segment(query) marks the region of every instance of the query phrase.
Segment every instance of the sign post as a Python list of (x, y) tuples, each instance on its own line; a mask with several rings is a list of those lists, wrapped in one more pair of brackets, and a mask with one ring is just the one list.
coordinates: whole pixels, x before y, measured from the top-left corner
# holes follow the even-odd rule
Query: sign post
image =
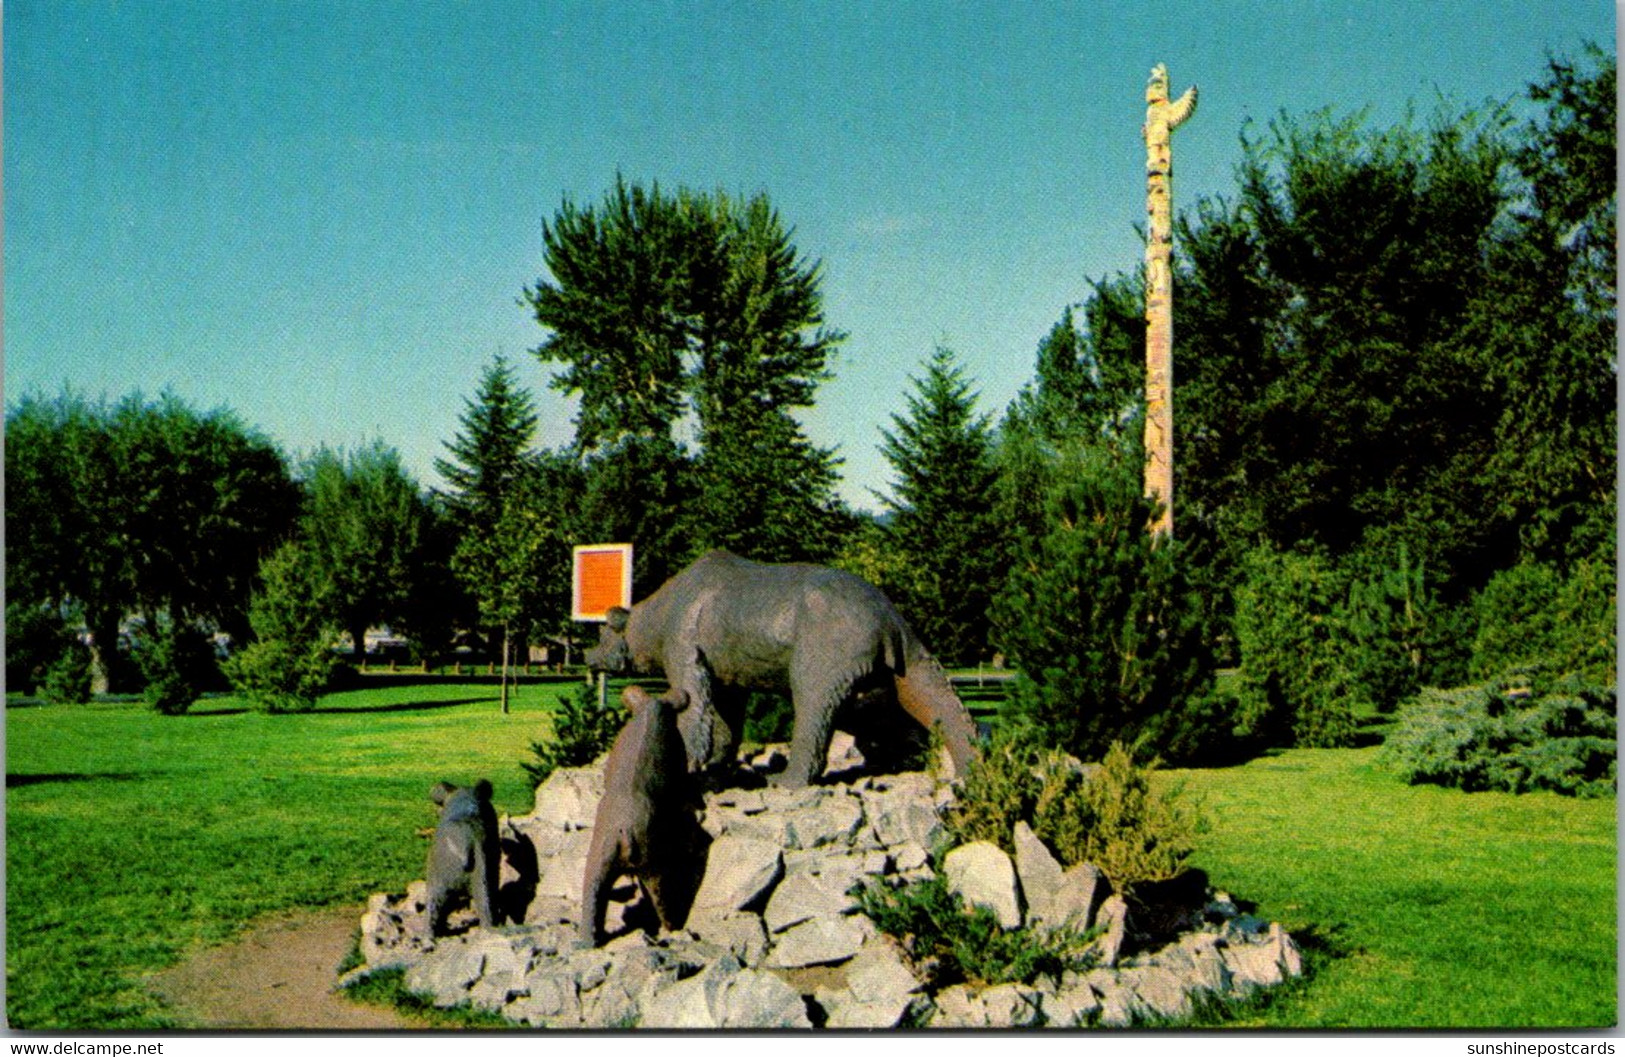
[[(573, 551), (572, 594), (572, 620), (582, 622), (606, 622), (611, 609), (617, 607), (630, 608), (632, 600), (633, 545), (626, 542), (575, 546)], [(607, 674), (601, 671), (598, 675), (598, 696), (600, 709), (607, 708)], [(593, 676), (589, 669), (587, 679), (590, 685)]]

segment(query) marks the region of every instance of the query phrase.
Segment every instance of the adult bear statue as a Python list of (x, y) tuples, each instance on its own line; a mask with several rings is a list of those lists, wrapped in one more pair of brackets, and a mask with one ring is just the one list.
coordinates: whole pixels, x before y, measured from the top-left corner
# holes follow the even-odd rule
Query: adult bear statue
[(940, 725), (955, 768), (962, 773), (975, 756), (973, 723), (942, 670), (885, 596), (874, 585), (843, 571), (815, 565), (760, 563), (712, 550), (631, 609), (612, 609), (598, 645), (586, 655), (589, 667), (610, 672), (663, 672), (672, 689), (686, 692), (690, 706), (678, 716), (689, 767), (696, 771), (730, 758), (737, 747), (741, 717), (733, 692), (751, 689), (788, 689), (793, 701), (794, 727), (788, 765), (779, 780), (787, 786), (804, 786), (821, 775), (832, 733), (860, 696), (866, 702), (856, 725), (867, 729), (869, 739), (903, 739), (896, 710), (868, 705), (869, 691), (886, 690), (906, 714), (925, 729)]

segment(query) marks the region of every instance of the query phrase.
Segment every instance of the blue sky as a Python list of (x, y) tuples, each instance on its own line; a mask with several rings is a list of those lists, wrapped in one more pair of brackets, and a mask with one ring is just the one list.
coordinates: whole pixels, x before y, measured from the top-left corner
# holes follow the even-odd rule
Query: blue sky
[(949, 2), (513, 2), (433, 0), (10, 0), (4, 5), (5, 395), (72, 387), (93, 397), (169, 387), (200, 408), (228, 405), (292, 453), (383, 438), (426, 484), (485, 363), (505, 352), (544, 408), (543, 444), (568, 440), (571, 410), (529, 351), (544, 338), (518, 298), (542, 274), (540, 227), (565, 198), (596, 203), (616, 177), (771, 196), (807, 256), (823, 260), (827, 322), (850, 334), (806, 426), (845, 457), (846, 498), (869, 508), (889, 476), (876, 444), (936, 344), (956, 351), (990, 412), (999, 412), (1032, 374), (1035, 344), (1092, 279), (1138, 266), (1144, 198), (1143, 87), (1152, 64), (1168, 63), (1175, 93), (1197, 82), (1201, 109), (1174, 137), (1176, 207), (1231, 190), (1243, 123), (1330, 106), (1391, 123), (1407, 106), (1508, 100), (1541, 73), (1547, 53), (1577, 55), (1585, 39), (1614, 48), (1616, 11), (1608, 0), (1131, 3)]

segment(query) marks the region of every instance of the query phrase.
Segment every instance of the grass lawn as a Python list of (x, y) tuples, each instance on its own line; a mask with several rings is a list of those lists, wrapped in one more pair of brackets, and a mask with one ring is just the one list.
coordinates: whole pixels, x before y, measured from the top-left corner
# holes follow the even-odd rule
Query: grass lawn
[(1174, 772), (1189, 792), (1204, 799), (1211, 824), (1196, 859), (1218, 885), (1260, 903), (1258, 914), (1281, 922), (1304, 943), (1313, 975), (1311, 982), (1240, 1023), (1268, 1027), (1540, 1028), (1609, 1026), (1617, 1021), (1616, 803), (1612, 799), (1584, 801), (1549, 794), (1464, 793), (1435, 786), (1406, 786), (1375, 764), (1377, 748), (1343, 750), (1291, 750), (1226, 769)]
[[(130, 1030), (179, 1026), (144, 988), (143, 977), (178, 960), (193, 945), (221, 942), (256, 917), (296, 908), (360, 902), (373, 890), (398, 890), (421, 873), (425, 843), (417, 832), (435, 822), (427, 788), (436, 780), (492, 779), (499, 811), (528, 811), (531, 791), (518, 765), (547, 729), (547, 711), (572, 684), (525, 685), (505, 718), (490, 684), (443, 682), (368, 689), (330, 696), (310, 715), (263, 716), (222, 697), (183, 717), (159, 717), (136, 704), (11, 708), (7, 712), (7, 1016), (12, 1028)], [(1243, 1019), (1243, 1027), (1580, 1027), (1613, 1023), (1615, 1006), (1615, 803), (1407, 787), (1374, 767), (1374, 750), (1290, 751), (1231, 768), (1176, 773), (1204, 801), (1213, 824), (1197, 860), (1216, 881), (1304, 938), (1314, 978)]]
[(552, 702), (573, 684), (523, 685), (506, 717), (499, 712), (495, 685), (452, 682), (331, 694), (310, 714), (272, 716), (246, 711), (233, 698), (207, 699), (183, 717), (160, 717), (138, 704), (13, 708), (7, 710), (7, 1018), (12, 1028), (131, 1028), (175, 1026), (142, 985), (142, 977), (177, 961), (194, 944), (220, 943), (256, 917), (294, 908), (360, 901), (374, 890), (397, 890), (422, 873), (426, 842), (416, 834), (437, 819), (427, 791), (436, 780), (491, 779), (499, 812), (526, 813), (532, 796), (519, 762), (533, 758), (528, 745), (546, 734)]

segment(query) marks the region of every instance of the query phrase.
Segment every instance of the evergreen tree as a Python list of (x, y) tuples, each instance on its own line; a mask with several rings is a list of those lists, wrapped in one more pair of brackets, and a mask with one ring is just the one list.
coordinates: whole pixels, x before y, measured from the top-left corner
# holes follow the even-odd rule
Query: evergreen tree
[(503, 502), (514, 481), (522, 474), (538, 421), (531, 393), (517, 384), (513, 368), (499, 353), (482, 373), (475, 396), (465, 401), (465, 409), (459, 420), (462, 430), (445, 445), (450, 457), (437, 459), (433, 465), (448, 486), (442, 493), (460, 528), (491, 525), (500, 515)]
[(572, 517), (581, 489), (572, 458), (533, 451), (531, 445), (538, 420), (531, 392), (517, 385), (510, 365), (499, 355), (482, 375), (476, 396), (468, 401), (462, 420), (463, 431), (445, 446), (455, 459), (440, 460), (436, 466), (451, 487), (446, 500), (459, 530), (451, 561), (452, 571), (476, 608), (478, 621), (502, 647), (502, 712), (509, 710), (509, 674), (515, 647), (527, 640), (532, 630), (565, 611), (570, 542), (578, 531), (583, 539), (593, 536), (593, 526), (578, 524)]
[(907, 396), (908, 414), (892, 416), (893, 430), (882, 430), (882, 452), (894, 472), (890, 495), (882, 498), (892, 514), (885, 533), (887, 543), (913, 569), (908, 593), (896, 600), (923, 640), (942, 660), (959, 663), (980, 659), (988, 654), (989, 629), (986, 615), (1004, 569), (1003, 536), (993, 505), (998, 479), (989, 420), (975, 413), (976, 396), (950, 349), (939, 347), (925, 366), (924, 376), (913, 379), (914, 392)]
[(723, 548), (760, 561), (828, 561), (853, 525), (835, 494), (838, 460), (828, 451), (811, 444), (788, 413), (770, 409), (714, 419), (703, 453), (694, 466), (695, 498), (686, 516), (690, 554), (695, 557), (711, 548)]
[(255, 639), (226, 661), (223, 669), (236, 690), (255, 707), (268, 712), (309, 711), (329, 682), (335, 663), (330, 646), (338, 627), (331, 619), (330, 584), (304, 545), (296, 541), (285, 544), (267, 557), (261, 566), (259, 586), (248, 613)]
[(512, 480), (493, 523), (474, 527), (461, 538), (451, 562), (454, 572), (476, 603), (481, 625), (495, 630), (501, 643), (503, 672), (501, 706), (505, 715), (509, 710), (509, 676), (515, 646), (527, 641), (531, 631), (566, 611), (569, 597), (568, 575), (573, 534), (571, 502), (576, 492), (571, 462), (555, 456), (537, 455), (525, 461), (520, 472)]
[(1165, 751), (1174, 741), (1200, 745), (1206, 738), (1187, 730), (1211, 685), (1213, 664), (1200, 621), (1200, 590), (1191, 582), (1189, 545), (1179, 540), (1160, 541), (1147, 531), (1153, 508), (1141, 492), (1139, 465), (1104, 448), (1078, 449), (1066, 473), (1057, 474), (1045, 497), (1045, 532), (1017, 541), (1017, 560), (993, 604), (997, 642), (1020, 671), (1007, 716), (1016, 725), (1031, 727), (1037, 739), (1086, 759), (1099, 758), (1113, 741), (1147, 740), (1150, 752)]

